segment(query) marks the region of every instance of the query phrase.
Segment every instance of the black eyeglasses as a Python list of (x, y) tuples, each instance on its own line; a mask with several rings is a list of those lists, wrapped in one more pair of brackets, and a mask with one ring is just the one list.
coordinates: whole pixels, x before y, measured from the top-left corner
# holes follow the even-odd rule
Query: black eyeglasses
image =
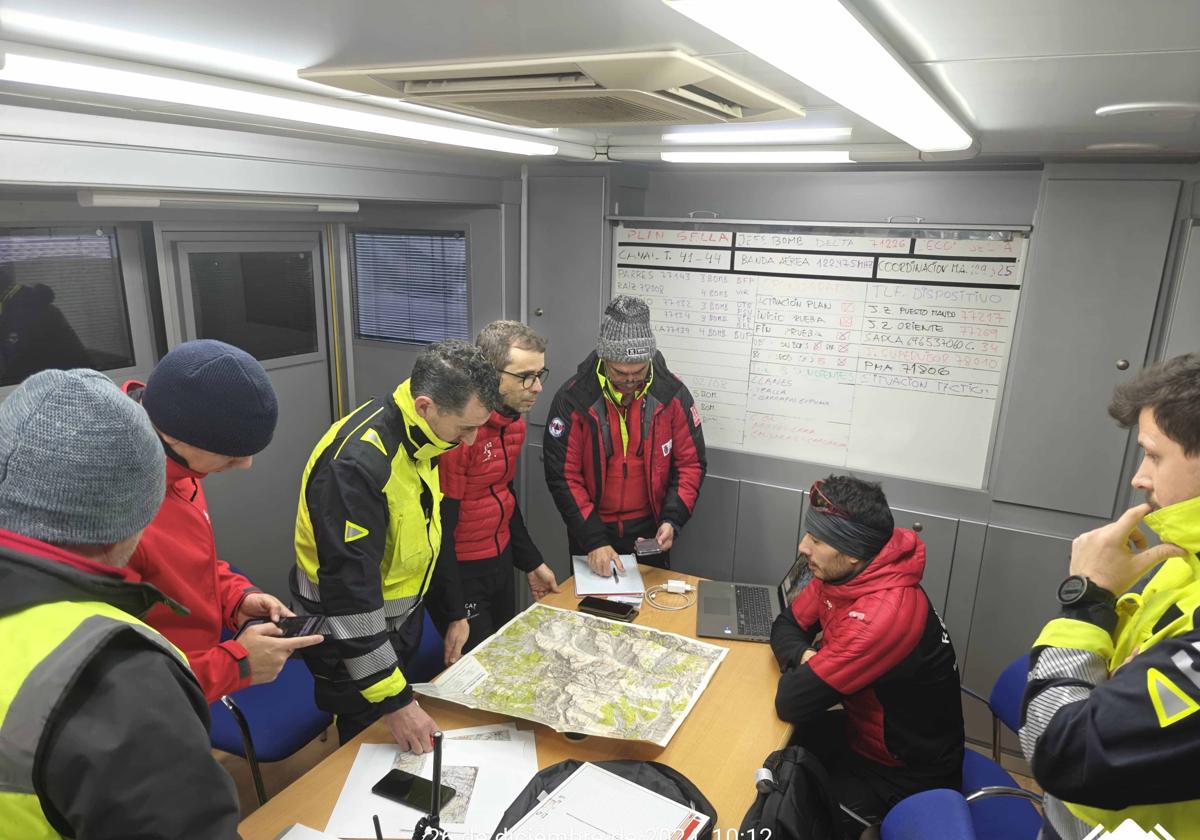
[(537, 372), (527, 373), (515, 373), (501, 369), (499, 372), (521, 380), (521, 384), (524, 389), (529, 390), (533, 388), (535, 381), (540, 382), (544, 382), (549, 372), (549, 368), (543, 368)]

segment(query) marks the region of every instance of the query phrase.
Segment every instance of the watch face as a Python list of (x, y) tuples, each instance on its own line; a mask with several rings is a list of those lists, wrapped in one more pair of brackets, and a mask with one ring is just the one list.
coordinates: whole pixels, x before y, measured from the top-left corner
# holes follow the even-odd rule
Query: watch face
[(1072, 603), (1082, 596), (1087, 587), (1087, 581), (1080, 576), (1071, 576), (1064, 580), (1060, 586), (1058, 595), (1061, 603)]

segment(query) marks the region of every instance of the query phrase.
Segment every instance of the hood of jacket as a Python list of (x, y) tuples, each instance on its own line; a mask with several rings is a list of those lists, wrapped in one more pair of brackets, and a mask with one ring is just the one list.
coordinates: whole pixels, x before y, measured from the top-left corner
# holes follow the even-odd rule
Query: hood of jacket
[(186, 614), (186, 609), (166, 596), (154, 586), (137, 580), (137, 575), (126, 569), (110, 568), (43, 542), (0, 529), (0, 616), (43, 604), (64, 601), (72, 602), (101, 601), (141, 619), (151, 607), (161, 603)]

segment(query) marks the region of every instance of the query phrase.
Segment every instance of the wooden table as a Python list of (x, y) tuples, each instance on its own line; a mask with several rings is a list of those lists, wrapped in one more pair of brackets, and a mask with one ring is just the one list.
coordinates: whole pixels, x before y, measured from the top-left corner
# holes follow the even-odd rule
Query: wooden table
[[(768, 644), (704, 639), (730, 650), (698, 701), (665, 749), (652, 744), (591, 736), (575, 742), (543, 725), (517, 720), (518, 727), (535, 731), (538, 765), (542, 768), (568, 758), (597, 761), (620, 758), (654, 760), (675, 768), (697, 785), (716, 809), (722, 838), (726, 829), (736, 829), (754, 797), (754, 772), (769, 753), (787, 743), (792, 727), (779, 720), (774, 711), (774, 698), (779, 672)], [(391, 743), (390, 733), (382, 723), (376, 723), (330, 756), (242, 822), (239, 829), (244, 840), (272, 840), (295, 821), (323, 830), (361, 743)], [(507, 717), (422, 697), (420, 703), (444, 730), (508, 721)], [(696, 607), (670, 613), (645, 604), (635, 623), (695, 638)], [(561, 594), (548, 596), (542, 603), (572, 609), (577, 603), (572, 579), (563, 584)], [(668, 577), (686, 579), (695, 586), (695, 577), (643, 567), (646, 586), (665, 582)]]

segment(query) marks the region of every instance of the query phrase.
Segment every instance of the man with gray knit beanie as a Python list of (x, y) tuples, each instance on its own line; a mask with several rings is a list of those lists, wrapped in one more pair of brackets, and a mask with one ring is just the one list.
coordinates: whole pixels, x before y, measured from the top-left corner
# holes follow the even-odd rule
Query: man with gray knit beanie
[[(294, 650), (321, 643), (322, 635), (285, 638), (274, 622), (294, 614), (276, 597), (261, 591), (217, 556), (215, 538), (201, 481), (210, 473), (251, 468), (253, 457), (271, 441), (278, 417), (276, 394), (262, 365), (249, 353), (226, 343), (208, 339), (181, 343), (164, 356), (146, 382), (127, 381), (122, 389), (143, 407), (166, 453), (166, 497), (129, 562), (130, 568), (188, 610), (184, 615), (160, 606), (150, 611), (145, 620), (185, 652), (209, 703), (246, 686), (274, 680)], [(221, 641), (222, 628), (234, 632), (250, 619), (269, 619), (246, 628), (237, 638)]]
[(0, 833), (14, 837), (72, 836), (166, 838), (235, 838), (239, 806), (231, 779), (212, 757), (208, 736), (209, 708), (183, 653), (139, 619), (156, 604), (183, 609), (125, 568), (142, 532), (159, 508), (164, 488), (164, 450), (144, 413), (99, 372), (46, 370), (27, 378), (0, 406), (0, 634), (6, 649), (0, 660), (0, 750), (6, 768), (0, 794)]
[(669, 550), (694, 509), (707, 466), (700, 414), (685, 384), (668, 369), (651, 330), (649, 306), (639, 298), (623, 295), (614, 299), (604, 311), (596, 347), (553, 398), (544, 437), (544, 464), (547, 483), (566, 525), (571, 555), (586, 555), (590, 569), (602, 576), (625, 570), (619, 554), (633, 554), (638, 540), (648, 541), (657, 552), (640, 556), (639, 562), (670, 568)]

